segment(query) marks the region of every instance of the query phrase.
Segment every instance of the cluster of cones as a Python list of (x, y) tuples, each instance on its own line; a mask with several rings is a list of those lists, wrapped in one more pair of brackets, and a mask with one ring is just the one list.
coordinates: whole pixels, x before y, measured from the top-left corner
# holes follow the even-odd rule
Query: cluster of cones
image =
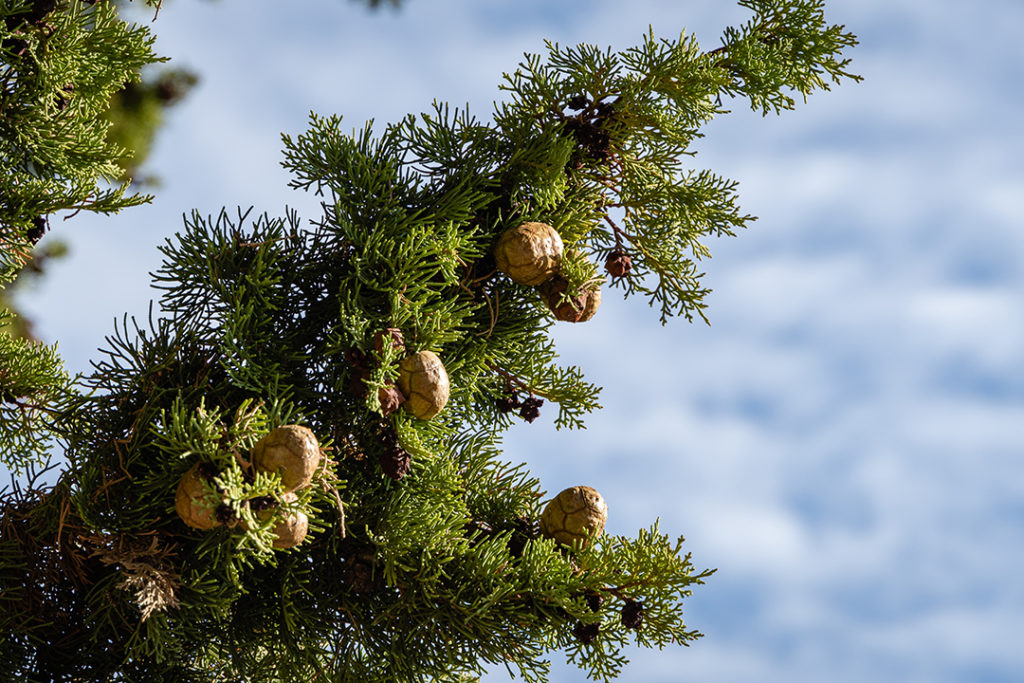
[[(542, 299), (558, 320), (576, 323), (588, 321), (596, 314), (601, 302), (601, 290), (597, 282), (584, 283), (573, 296), (567, 296), (571, 282), (561, 273), (564, 245), (558, 232), (548, 224), (540, 222), (526, 222), (503, 232), (494, 249), (495, 262), (499, 270), (518, 284), (537, 287)], [(607, 272), (614, 277), (626, 276), (631, 268), (631, 258), (618, 248), (609, 254), (605, 264)]]
[[(279, 474), (283, 491), (278, 497), (260, 496), (243, 501), (261, 523), (275, 517), (273, 548), (294, 548), (304, 540), (308, 531), (308, 517), (298, 504), (297, 492), (309, 486), (323, 458), (319, 443), (311, 430), (301, 425), (283, 425), (271, 431), (256, 443), (251, 452), (251, 464), (257, 471)], [(182, 476), (178, 484), (175, 503), (176, 511), (184, 523), (193, 528), (207, 530), (220, 526), (247, 526), (215, 481), (216, 469), (208, 463), (197, 463)]]

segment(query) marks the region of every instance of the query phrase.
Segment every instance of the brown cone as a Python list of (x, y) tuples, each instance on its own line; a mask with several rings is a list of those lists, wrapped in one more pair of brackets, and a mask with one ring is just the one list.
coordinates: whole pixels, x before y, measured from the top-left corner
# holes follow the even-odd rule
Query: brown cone
[(205, 479), (200, 472), (201, 464), (196, 462), (180, 479), (176, 492), (175, 505), (177, 513), (184, 523), (193, 528), (207, 530), (219, 525), (216, 515), (217, 506), (210, 507), (206, 505), (205, 498), (207, 491), (204, 483)]
[(613, 277), (617, 278), (625, 276), (629, 274), (632, 268), (630, 256), (624, 252), (619, 250), (613, 250), (608, 256), (605, 262), (605, 266), (606, 272)]
[[(296, 510), (285, 514), (275, 526), (273, 532), (276, 537), (272, 544), (272, 548), (281, 549), (291, 548), (300, 544), (308, 533), (308, 516), (301, 510)], [(263, 521), (268, 520), (276, 511), (279, 506), (275, 502), (272, 506), (266, 507), (256, 512), (256, 516)], [(294, 502), (298, 499), (294, 493), (286, 492), (281, 497), (282, 503), (289, 504)]]
[(493, 251), (497, 269), (509, 276), (515, 283), (532, 286), (539, 285), (553, 274), (558, 272), (563, 253), (563, 242), (558, 232), (548, 224), (537, 222), (526, 222), (504, 232), (499, 239)]
[(283, 425), (276, 428), (266, 435), (254, 446), (252, 454), (255, 465), (261, 471), (280, 474), (284, 491), (294, 491), (309, 484), (321, 462), (322, 456), (317, 439), (311, 430), (301, 425)]
[(387, 417), (396, 410), (406, 401), (406, 397), (396, 386), (392, 385), (393, 386), (383, 387), (378, 390), (378, 398), (380, 402), (383, 416)]
[(556, 275), (541, 285), (540, 292), (546, 304), (558, 320), (575, 323), (590, 320), (596, 313), (601, 301), (601, 291), (599, 287), (595, 286), (565, 300), (561, 296), (567, 291), (569, 284), (565, 277)]

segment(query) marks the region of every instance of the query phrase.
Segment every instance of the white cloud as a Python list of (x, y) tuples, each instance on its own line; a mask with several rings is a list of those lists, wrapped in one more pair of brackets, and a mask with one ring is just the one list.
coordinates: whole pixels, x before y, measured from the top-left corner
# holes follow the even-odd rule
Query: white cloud
[(907, 336), (928, 349), (924, 351), (937, 360), (946, 359), (952, 363), (972, 363), (1000, 376), (1000, 378), (1024, 385), (1024, 368), (1020, 364), (1024, 340), (1024, 320), (1021, 315), (1021, 291), (1007, 287), (947, 286), (934, 287), (914, 293), (906, 303)]

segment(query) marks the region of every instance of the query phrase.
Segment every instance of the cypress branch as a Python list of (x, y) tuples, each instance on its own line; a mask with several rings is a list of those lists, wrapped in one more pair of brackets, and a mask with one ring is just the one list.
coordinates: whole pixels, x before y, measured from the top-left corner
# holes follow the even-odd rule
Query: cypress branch
[[(681, 604), (712, 572), (697, 569), (681, 545), (653, 525), (631, 538), (602, 533), (605, 507), (591, 498), (583, 510), (546, 507), (547, 495), (523, 466), (501, 460), (504, 430), (558, 404), (557, 427), (580, 428), (599, 395), (579, 368), (559, 366), (550, 333), (556, 319), (585, 320), (596, 312), (606, 280), (598, 265), (611, 253), (618, 254), (610, 285), (647, 299), (661, 316), (705, 317), (699, 261), (708, 257), (706, 237), (735, 234), (752, 219), (738, 208), (735, 183), (689, 164), (700, 127), (724, 111), (720, 97), (744, 96), (766, 112), (791, 108), (794, 98), (850, 76), (842, 53), (856, 39), (823, 21), (820, 1), (743, 0), (755, 17), (725, 34), (722, 47), (703, 53), (693, 37), (659, 41), (652, 33), (627, 52), (550, 45), (547, 59), (532, 54), (504, 80), (508, 96), (488, 123), (446, 105), (383, 127), (343, 131), (341, 117), (312, 114), (306, 132), (282, 138), (293, 187), (320, 196), (324, 214), (305, 224), (293, 210), (278, 218), (246, 211), (187, 215), (183, 231), (161, 247), (165, 262), (152, 276), (162, 296), (147, 322), (122, 320), (89, 378), (76, 382), (59, 377), (45, 348), (5, 345), (4, 388), (52, 386), (54, 394), (32, 399), (55, 423), (69, 465), (53, 487), (14, 488), (1, 499), (0, 587), (10, 609), (0, 612), (0, 666), (25, 680), (468, 681), (500, 662), (528, 681), (547, 680), (549, 652), (559, 650), (598, 681), (622, 672), (624, 645), (687, 644), (701, 635), (682, 620)], [(58, 150), (39, 143), (38, 168), (70, 165), (92, 184), (109, 149)], [(104, 27), (104, 13), (75, 6), (71, 14), (97, 31), (93, 51), (131, 34)], [(494, 254), (499, 238), (530, 223), (507, 253)], [(39, 656), (45, 643), (58, 643), (75, 657), (54, 660)], [(316, 462), (307, 477), (292, 477), (292, 463)], [(520, 266), (542, 276), (535, 286), (514, 275)]]

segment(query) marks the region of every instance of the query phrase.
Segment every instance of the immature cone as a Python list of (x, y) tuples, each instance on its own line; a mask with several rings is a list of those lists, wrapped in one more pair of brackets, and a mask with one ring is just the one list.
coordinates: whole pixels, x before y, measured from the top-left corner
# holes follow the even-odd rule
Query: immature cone
[(391, 386), (383, 387), (378, 390), (378, 397), (381, 407), (382, 416), (386, 417), (395, 411), (406, 399), (400, 390), (392, 384)]
[(411, 455), (406, 451), (397, 446), (393, 448), (386, 449), (379, 454), (378, 460), (384, 473), (390, 478), (396, 481), (400, 480), (407, 475), (411, 468)]
[(382, 352), (386, 345), (400, 352), (405, 351), (403, 332), (397, 328), (388, 328), (374, 334), (374, 347), (378, 354)]
[(196, 529), (207, 530), (220, 525), (216, 518), (216, 510), (218, 506), (208, 507), (204, 501), (207, 491), (204, 485), (205, 479), (200, 473), (200, 463), (196, 463), (181, 478), (177, 488), (175, 502), (176, 511), (185, 524)]
[(574, 636), (581, 644), (588, 645), (594, 642), (600, 634), (600, 623), (592, 623), (586, 624), (578, 621), (574, 627), (573, 632)]
[(531, 423), (540, 416), (540, 407), (544, 404), (544, 400), (531, 396), (522, 401), (519, 412), (519, 414), (525, 421)]
[[(289, 513), (277, 523), (273, 530), (276, 537), (272, 544), (273, 548), (282, 549), (295, 547), (303, 541), (308, 531), (308, 516), (299, 509)], [(259, 519), (265, 521), (273, 515), (275, 510), (271, 507), (260, 510), (256, 514)], [(295, 502), (297, 497), (294, 493), (286, 492), (281, 497), (281, 502), (287, 504)]]
[(439, 357), (431, 351), (421, 351), (404, 358), (399, 365), (398, 386), (407, 399), (402, 405), (407, 412), (420, 419), (430, 420), (442, 410), (448, 401), (450, 390), (448, 375)]
[(559, 271), (562, 258), (563, 244), (561, 237), (550, 225), (538, 222), (526, 222), (514, 228), (506, 230), (499, 239), (494, 249), (494, 258), (498, 269), (507, 275), (516, 283), (532, 286), (539, 285)]
[(569, 284), (567, 279), (560, 275), (555, 275), (543, 284), (540, 288), (541, 297), (558, 320), (576, 323), (588, 321), (596, 314), (601, 302), (601, 289), (595, 285), (589, 289), (585, 289), (575, 296), (562, 300), (562, 295), (567, 291)]
[(603, 531), (607, 518), (607, 506), (602, 496), (593, 488), (586, 486), (574, 486), (564, 490), (548, 503), (541, 515), (540, 525), (542, 534), (563, 545), (570, 546), (579, 541), (585, 546), (588, 538), (592, 535), (598, 535)]
[(631, 257), (623, 251), (617, 250), (613, 250), (607, 257), (605, 263), (605, 268), (609, 275), (616, 278), (623, 277), (629, 274), (632, 268)]
[(252, 451), (253, 461), (258, 469), (267, 472), (279, 472), (286, 493), (308, 486), (321, 462), (322, 456), (317, 439), (311, 430), (306, 427), (298, 425), (283, 425), (273, 430), (258, 441)]
[(642, 625), (644, 614), (644, 602), (632, 599), (627, 599), (624, 604), (621, 613), (621, 622), (625, 627), (633, 629), (639, 629)]
[(515, 392), (510, 390), (511, 391), (501, 398), (496, 400), (495, 404), (498, 410), (503, 413), (508, 413), (522, 405), (519, 397)]

